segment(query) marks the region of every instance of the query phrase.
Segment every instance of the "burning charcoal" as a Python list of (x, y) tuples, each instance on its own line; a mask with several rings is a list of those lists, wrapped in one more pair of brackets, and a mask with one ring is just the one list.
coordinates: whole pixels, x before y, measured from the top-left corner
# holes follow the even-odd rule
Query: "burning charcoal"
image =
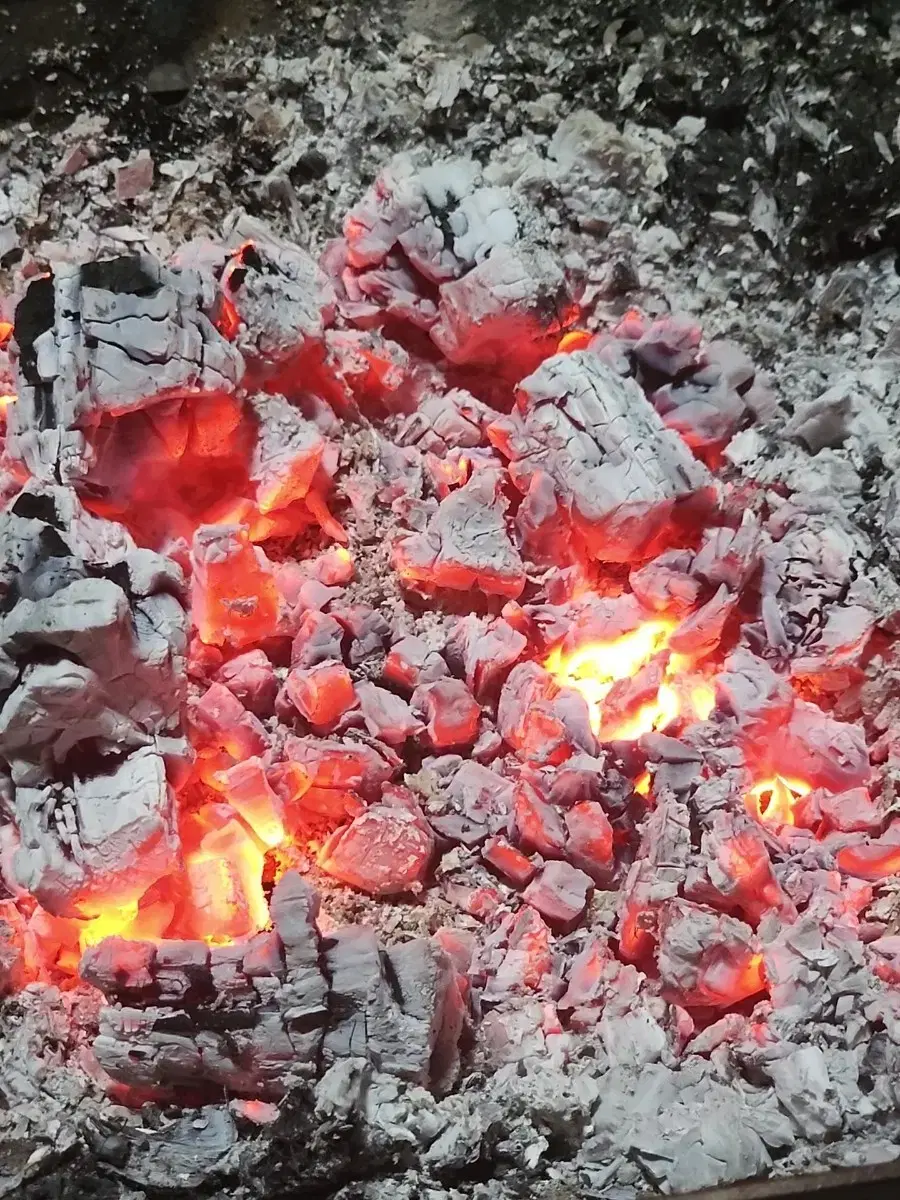
[(613, 830), (603, 809), (598, 803), (580, 802), (569, 808), (565, 815), (565, 823), (568, 835), (566, 853), (576, 866), (588, 873), (596, 883), (608, 883), (613, 865)]
[(332, 608), (332, 613), (342, 625), (351, 638), (348, 657), (351, 665), (357, 665), (374, 655), (381, 655), (390, 633), (390, 628), (384, 616), (366, 604)]
[(299, 247), (279, 238), (261, 222), (242, 213), (232, 229), (232, 238), (242, 245), (223, 273), (222, 284), (237, 346), (249, 357), (282, 367), (310, 342), (318, 342), (334, 316), (335, 298), (330, 283), (311, 257)]
[(691, 615), (684, 619), (670, 637), (668, 643), (669, 648), (674, 652), (689, 655), (695, 659), (706, 656), (717, 648), (722, 638), (725, 625), (736, 607), (738, 597), (730, 593), (723, 584), (713, 597)]
[(752, 741), (764, 741), (780, 726), (788, 721), (794, 702), (793, 693), (788, 682), (776, 675), (768, 663), (745, 650), (739, 649), (727, 657), (723, 669), (715, 678), (716, 705), (718, 709), (735, 717), (742, 733)]
[(690, 568), (691, 574), (713, 587), (725, 586), (732, 593), (739, 594), (761, 564), (760, 553), (763, 539), (757, 518), (749, 510), (744, 512), (740, 527), (736, 530), (723, 526), (705, 530), (701, 544)]
[(530, 559), (539, 564), (555, 565), (570, 558), (571, 526), (567, 509), (559, 500), (553, 479), (545, 471), (537, 470), (533, 474), (515, 516), (515, 526), (523, 548)]
[(0, 998), (19, 991), (26, 984), (28, 976), (25, 955), (25, 923), (13, 900), (1, 900), (0, 905)]
[(675, 383), (667, 383), (653, 391), (648, 397), (667, 428), (677, 433), (693, 451), (702, 451), (724, 446), (738, 430), (747, 415), (747, 408), (738, 393), (727, 384), (719, 368), (715, 366), (705, 366), (695, 371), (688, 378)]
[(102, 413), (126, 413), (178, 392), (232, 392), (243, 372), (242, 358), (214, 328), (202, 311), (213, 306), (214, 286), (212, 275), (166, 269), (147, 254), (77, 265), (57, 264), (53, 276), (32, 281), (17, 310), (19, 359), (18, 400), (9, 413), (9, 449), (12, 456), (25, 462), (30, 473), (38, 479), (70, 481), (83, 475), (88, 467), (84, 430), (98, 421)]
[(355, 572), (353, 559), (349, 551), (345, 547), (341, 546), (322, 552), (310, 565), (315, 574), (315, 578), (325, 586), (344, 586), (353, 580)]
[(392, 779), (400, 762), (387, 747), (376, 747), (357, 741), (328, 741), (317, 738), (289, 737), (285, 743), (285, 754), (290, 763), (302, 769), (311, 785), (322, 789), (349, 790), (358, 792), (365, 798), (374, 798), (380, 795), (381, 786)]
[(376, 896), (400, 894), (420, 885), (430, 864), (434, 848), (433, 838), (426, 824), (408, 811), (375, 805), (359, 816), (347, 828), (336, 831), (324, 844), (318, 856), (319, 866), (332, 876), (357, 889)]
[(273, 930), (265, 930), (250, 938), (242, 949), (242, 971), (250, 979), (273, 977), (283, 979), (286, 971), (286, 964), (284, 954), (284, 945), (278, 933)]
[(427, 643), (419, 637), (404, 637), (393, 645), (385, 661), (383, 672), (385, 680), (410, 695), (420, 684), (428, 684), (445, 677), (450, 673), (445, 661), (437, 651), (430, 650)]
[(401, 446), (416, 444), (421, 450), (443, 455), (453, 448), (473, 448), (483, 445), (485, 441), (484, 429), (496, 413), (465, 390), (456, 388), (441, 394), (426, 395), (419, 403), (415, 412), (404, 423), (399, 432), (397, 440)]
[(855, 844), (840, 848), (835, 857), (835, 863), (839, 870), (856, 878), (876, 882), (887, 878), (900, 872), (900, 821), (894, 820), (890, 824), (884, 834), (876, 838), (867, 838)]
[(224, 664), (216, 672), (214, 678), (216, 682), (223, 684), (232, 692), (246, 709), (258, 717), (265, 718), (272, 715), (278, 684), (272, 664), (264, 652), (256, 648), (239, 655)]
[(713, 829), (703, 834), (702, 843), (703, 854), (690, 868), (685, 888), (687, 897), (721, 909), (738, 911), (755, 927), (766, 913), (773, 909), (786, 920), (796, 919), (796, 911), (775, 876), (765, 841), (755, 829), (737, 827), (736, 823), (723, 813), (715, 818)]
[(583, 917), (593, 885), (591, 878), (582, 871), (563, 861), (555, 861), (547, 864), (525, 890), (524, 897), (527, 903), (538, 910), (552, 928), (567, 932), (576, 926)]
[[(472, 160), (454, 159), (417, 171), (407, 159), (398, 159), (382, 172), (371, 191), (347, 215), (344, 232), (347, 238), (350, 261), (358, 270), (380, 263), (395, 246), (401, 247), (417, 271), (434, 284), (456, 277), (496, 247), (516, 238), (517, 220), (505, 205), (506, 195), (501, 189), (478, 187), (480, 169)], [(441, 222), (446, 221), (450, 232), (450, 244)]]
[(185, 851), (185, 877), (190, 896), (191, 918), (191, 936), (201, 939), (208, 930), (216, 930), (216, 935), (231, 942), (257, 932), (268, 923), (269, 912), (262, 886), (263, 852), (244, 824), (232, 815), (230, 809), (208, 804), (192, 821), (182, 819), (182, 834)]
[(594, 758), (588, 755), (578, 754), (569, 759), (560, 767), (553, 771), (550, 782), (549, 800), (555, 805), (568, 808), (577, 803), (599, 801), (604, 794), (605, 761), (601, 758)]
[(473, 823), (486, 825), (492, 832), (506, 827), (513, 805), (514, 786), (493, 770), (474, 761), (465, 761), (455, 773), (447, 788), (447, 798)]
[[(388, 745), (398, 747), (403, 745), (409, 737), (416, 736), (423, 728), (421, 722), (417, 720), (408, 704), (398, 696), (367, 681), (360, 681), (355, 686), (355, 695), (367, 729), (370, 735), (377, 738)], [(428, 686), (439, 687), (441, 683)]]
[[(815, 705), (797, 701), (794, 706), (788, 723), (777, 730), (768, 749), (767, 765), (771, 765), (772, 773), (777, 773), (777, 764), (789, 764), (791, 775), (836, 792), (864, 786), (869, 782), (871, 770), (863, 732), (856, 726), (834, 720)], [(764, 754), (763, 748), (756, 748), (756, 754)]]
[(282, 397), (259, 393), (250, 403), (259, 424), (249, 477), (256, 486), (255, 502), (261, 514), (284, 508), (307, 495), (322, 460), (325, 442), (314, 424), (304, 419), (300, 412)]
[(688, 812), (685, 806), (672, 798), (671, 794), (661, 793), (655, 810), (650, 813), (642, 828), (639, 852), (627, 876), (620, 895), (618, 936), (620, 957), (636, 962), (649, 954), (657, 938), (659, 917), (661, 906), (678, 895), (692, 851)]
[(549, 310), (562, 313), (571, 305), (572, 295), (563, 272), (551, 255), (537, 248), (497, 246), (486, 260), (479, 263), (462, 278), (444, 284), (440, 287), (437, 320), (430, 326), (430, 335), (436, 346), (451, 363), (496, 368), (515, 361), (517, 377), (535, 367), (551, 348), (554, 340), (547, 334), (544, 314)]
[(305, 669), (297, 667), (291, 669), (285, 680), (285, 692), (298, 711), (314, 728), (326, 730), (334, 726), (343, 714), (356, 703), (352, 678), (344, 665), (338, 662), (324, 661)]
[(531, 860), (501, 837), (492, 837), (485, 844), (482, 850), (482, 859), (515, 887), (522, 888), (534, 877), (537, 867)]
[(522, 780), (515, 790), (514, 809), (514, 825), (517, 841), (526, 853), (536, 852), (547, 858), (561, 858), (564, 854), (566, 837), (562, 822), (556, 810), (550, 805), (541, 800), (534, 788)]
[(550, 931), (536, 909), (525, 904), (517, 913), (507, 917), (496, 936), (500, 944), (500, 958), (494, 969), (490, 970), (483, 994), (483, 1000), (488, 1003), (505, 1000), (514, 995), (521, 995), (537, 991), (551, 971)]
[(496, 700), (507, 675), (526, 650), (528, 639), (501, 618), (485, 620), (469, 615), (458, 622), (448, 644), (446, 652), (452, 664), (460, 664), (468, 685), (479, 703), (486, 704)]
[(220, 775), (223, 794), (231, 806), (248, 825), (263, 844), (271, 848), (280, 844), (285, 838), (282, 810), (280, 800), (268, 782), (261, 759), (253, 756), (238, 763)]
[(683, 315), (674, 315), (653, 322), (640, 336), (633, 348), (633, 354), (642, 371), (672, 379), (696, 364), (701, 337), (700, 328)]
[(59, 787), (55, 794), (26, 787), (16, 788), (15, 821), (21, 840), (13, 862), (16, 879), (49, 912), (59, 916), (94, 917), (108, 908), (136, 902), (155, 882), (176, 869), (178, 846), (174, 825), (173, 796), (167, 784), (163, 759), (149, 747), (124, 756), (103, 774), (81, 778), (76, 775), (68, 788)]
[(471, 745), (476, 739), (480, 717), (480, 708), (464, 683), (460, 680), (448, 678), (419, 686), (413, 694), (412, 703), (415, 710), (421, 712), (425, 718), (428, 740), (433, 747), (440, 750)]
[(201, 698), (191, 706), (189, 713), (190, 722), (204, 745), (219, 749), (236, 761), (263, 754), (269, 744), (266, 732), (260, 721), (243, 707), (240, 702), (227, 687), (219, 683), (212, 683)]
[(824, 625), (812, 642), (804, 647), (805, 653), (801, 653), (791, 662), (791, 677), (813, 685), (820, 690), (832, 692), (843, 690), (852, 678), (859, 676), (865, 651), (876, 624), (875, 615), (860, 605), (833, 606), (828, 612)]
[(393, 563), (404, 582), (426, 591), (445, 588), (466, 591), (476, 587), (485, 593), (517, 597), (525, 584), (525, 574), (519, 555), (508, 534), (505, 519), (506, 504), (501, 491), (502, 476), (499, 471), (486, 468), (477, 471), (466, 485), (453, 492), (440, 504), (425, 533), (408, 535), (394, 544)]
[[(582, 696), (572, 689), (560, 689), (549, 673), (536, 662), (525, 662), (513, 667), (502, 689), (497, 710), (497, 725), (502, 738), (523, 758), (539, 764), (558, 765), (570, 756), (577, 745), (589, 753), (597, 748), (591, 732), (587, 705)], [(567, 701), (566, 705), (560, 703), (561, 698)]]
[(550, 476), (590, 554), (601, 561), (624, 562), (647, 556), (664, 538), (679, 504), (692, 497), (695, 507), (709, 510), (712, 501), (711, 478), (677, 435), (666, 429), (635, 381), (622, 379), (587, 351), (553, 356), (520, 385), (513, 415), (497, 421), (488, 431), (492, 441), (511, 461), (510, 476), (524, 494), (535, 471), (543, 470)]
[(192, 550), (192, 617), (202, 641), (219, 646), (226, 644), (239, 648), (274, 634), (278, 616), (278, 594), (271, 566), (262, 551), (250, 543), (246, 530), (236, 526), (202, 526), (195, 532)]
[(98, 944), (87, 949), (82, 957), (79, 972), (81, 978), (104, 993), (108, 998), (123, 1000), (151, 1000), (155, 992), (155, 978), (156, 948), (152, 943), (128, 940), (118, 937), (108, 937)]
[(815, 789), (797, 799), (792, 812), (796, 822), (800, 826), (815, 830), (820, 838), (833, 831), (846, 832), (861, 832), (877, 834), (882, 830), (885, 814), (873, 800), (865, 787), (859, 787), (835, 794), (823, 789)]
[(642, 604), (652, 611), (678, 617), (683, 616), (695, 608), (701, 591), (701, 584), (692, 575), (691, 570), (693, 557), (689, 551), (672, 550), (664, 552), (643, 566), (632, 570), (629, 575), (629, 585)]
[(660, 927), (658, 962), (661, 981), (681, 1003), (698, 1007), (729, 1007), (764, 990), (765, 982), (762, 973), (762, 955), (758, 952), (751, 928), (740, 921), (682, 901), (671, 901), (664, 907)]
[(292, 643), (291, 652), (291, 667), (307, 669), (329, 661), (342, 661), (343, 655), (342, 645), (345, 634), (344, 627), (333, 617), (314, 610), (305, 613)]

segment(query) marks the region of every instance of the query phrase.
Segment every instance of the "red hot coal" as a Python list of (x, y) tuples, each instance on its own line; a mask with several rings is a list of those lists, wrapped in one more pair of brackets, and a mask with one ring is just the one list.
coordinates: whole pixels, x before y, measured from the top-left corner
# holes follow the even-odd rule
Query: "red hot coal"
[[(31, 982), (97, 991), (96, 1063), (124, 1099), (279, 1098), (297, 1076), (315, 1078), (341, 1057), (368, 1058), (378, 1069), (441, 1092), (454, 1087), (485, 1017), (539, 999), (554, 1036), (588, 1030), (643, 995), (670, 1018), (652, 1026), (674, 1051), (741, 1037), (771, 1047), (800, 987), (791, 932), (810, 919), (865, 960), (886, 994), (900, 979), (898, 937), (867, 913), (876, 885), (900, 869), (900, 828), (883, 785), (891, 747), (835, 715), (835, 700), (861, 684), (874, 651), (886, 644), (876, 600), (855, 573), (853, 542), (840, 512), (746, 485), (722, 453), (734, 434), (773, 413), (770, 385), (735, 345), (705, 338), (692, 319), (627, 312), (589, 330), (575, 281), (524, 236), (504, 189), (486, 186), (471, 163), (386, 171), (318, 261), (244, 217), (221, 244), (190, 242), (165, 265), (143, 254), (62, 267), (29, 283), (0, 334), (5, 421), (0, 707), (0, 990), (13, 993)], [(416, 937), (385, 918), (395, 904), (427, 914)], [(346, 921), (348, 893), (370, 898)]]

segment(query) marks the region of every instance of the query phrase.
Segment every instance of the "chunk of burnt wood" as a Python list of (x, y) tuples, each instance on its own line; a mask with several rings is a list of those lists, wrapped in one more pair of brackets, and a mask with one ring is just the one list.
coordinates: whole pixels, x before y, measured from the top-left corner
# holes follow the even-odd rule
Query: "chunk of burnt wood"
[(404, 583), (426, 593), (445, 588), (460, 591), (476, 588), (489, 595), (519, 596), (525, 584), (525, 572), (520, 556), (508, 533), (505, 517), (506, 503), (501, 492), (502, 472), (485, 468), (477, 471), (469, 482), (442, 501), (424, 533), (411, 534), (398, 540), (393, 551), (394, 565)]
[(81, 265), (58, 264), (52, 277), (32, 282), (16, 313), (16, 339), (19, 346), (18, 401), (9, 414), (9, 450), (37, 479), (71, 481), (81, 478), (88, 465), (85, 433), (101, 416), (144, 407), (178, 391), (232, 391), (242, 377), (244, 361), (204, 314), (213, 307), (215, 284), (211, 274), (164, 267), (149, 255), (137, 255)]
[(558, 495), (592, 556), (602, 561), (623, 562), (649, 555), (666, 537), (677, 509), (691, 499), (699, 515), (708, 515), (713, 503), (712, 477), (674, 432), (667, 430), (636, 382), (624, 379), (587, 351), (556, 355), (520, 384), (514, 413), (488, 427), (491, 440), (510, 460), (510, 476), (524, 494), (535, 472), (544, 471), (553, 479)]

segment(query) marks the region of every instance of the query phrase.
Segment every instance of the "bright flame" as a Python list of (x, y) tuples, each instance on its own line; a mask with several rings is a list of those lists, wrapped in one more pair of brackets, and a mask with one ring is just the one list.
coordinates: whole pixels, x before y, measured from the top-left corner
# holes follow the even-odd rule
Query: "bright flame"
[(5, 410), (10, 405), (16, 402), (17, 398), (16, 394), (0, 394), (0, 410)]
[(13, 332), (14, 327), (12, 323), (5, 321), (0, 321), (0, 348), (4, 347), (11, 336)]
[(79, 939), (81, 952), (109, 937), (118, 936), (128, 936), (138, 916), (138, 904), (136, 900), (107, 910), (86, 922), (81, 931)]
[(776, 775), (757, 784), (748, 792), (746, 802), (748, 810), (753, 817), (765, 825), (776, 827), (795, 824), (794, 807), (798, 799), (806, 795), (812, 790), (810, 785), (800, 780)]
[(593, 335), (589, 332), (584, 330), (572, 330), (561, 337), (556, 350), (560, 353), (566, 353), (586, 348), (592, 339)]
[(604, 702), (616, 683), (634, 676), (665, 648), (676, 626), (675, 622), (660, 619), (646, 622), (636, 629), (609, 642), (590, 642), (566, 655), (559, 646), (551, 652), (544, 664), (560, 686), (572, 687), (579, 691), (587, 702), (593, 731), (604, 741), (635, 741), (645, 733), (665, 728), (681, 715), (697, 720), (707, 720), (716, 700), (711, 685), (691, 674), (689, 659), (673, 653), (665, 668), (665, 679), (654, 698), (644, 703), (625, 719), (617, 723), (610, 723), (603, 710)]
[(651, 772), (644, 770), (634, 783), (633, 787), (635, 792), (646, 797), (650, 792), (652, 781), (650, 773)]

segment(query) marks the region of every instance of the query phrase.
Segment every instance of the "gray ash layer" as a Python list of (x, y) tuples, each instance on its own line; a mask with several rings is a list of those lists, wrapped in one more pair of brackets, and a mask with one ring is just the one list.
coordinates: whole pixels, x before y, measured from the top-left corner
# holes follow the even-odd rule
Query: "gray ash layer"
[[(2, 1076), (12, 1195), (63, 1184), (72, 1164), (89, 1163), (99, 1188), (124, 1197), (190, 1188), (230, 1196), (278, 1195), (293, 1170), (308, 1184), (350, 1195), (506, 1196), (524, 1188), (539, 1195), (675, 1190), (752, 1174), (897, 1157), (896, 1005), (830, 907), (824, 879), (817, 908), (792, 872), (812, 848), (799, 843), (779, 866), (774, 907), (784, 925), (763, 930), (775, 994), (776, 1048), (757, 1045), (748, 1013), (731, 1012), (699, 1032), (690, 1032), (629, 966), (610, 960), (587, 993), (568, 975), (566, 991), (487, 1011), (460, 1090), (444, 1099), (342, 1051), (315, 1084), (299, 1085), (271, 1128), (241, 1100), (177, 1115), (154, 1108), (131, 1114), (102, 1098), (76, 1030), (92, 1027), (91, 997), (25, 993), (7, 1003)], [(415, 38), (382, 79), (371, 63), (351, 88), (339, 24), (315, 59), (251, 59), (246, 141), (264, 146), (265, 167), (236, 196), (268, 210), (278, 203), (285, 232), (314, 249), (360, 192), (359, 179), (389, 157), (377, 140), (354, 163), (342, 161), (371, 111), (410, 129), (423, 100), (441, 129), (474, 77), (488, 102), (480, 129), (461, 116), (456, 142), (485, 156), (488, 182), (514, 184), (527, 234), (582, 276), (599, 324), (634, 303), (653, 313), (679, 307), (702, 319), (705, 334), (734, 337), (769, 364), (783, 410), (764, 410), (728, 444), (726, 474), (794, 495), (779, 512), (773, 545), (760, 544), (752, 528), (737, 549), (719, 546), (691, 562), (661, 562), (632, 589), (652, 598), (740, 592), (748, 562), (764, 561), (769, 580), (756, 645), (782, 646), (793, 679), (823, 679), (837, 697), (837, 716), (864, 719), (884, 750), (882, 804), (889, 808), (895, 788), (892, 754), (894, 656), (875, 661), (861, 692), (841, 697), (855, 644), (876, 618), (893, 631), (896, 606), (896, 361), (900, 353), (898, 282), (889, 256), (814, 279), (798, 301), (783, 283), (774, 243), (792, 231), (776, 207), (742, 182), (740, 211), (717, 210), (708, 258), (701, 243), (688, 254), (666, 206), (697, 131), (689, 122), (672, 136), (633, 125), (623, 135), (608, 124), (630, 108), (579, 115), (558, 127), (558, 101), (529, 99), (519, 142), (502, 81), (488, 97), (477, 45), (452, 50)], [(114, 198), (100, 129), (58, 144), (59, 154), (84, 141), (86, 165), (49, 189), (49, 231), (58, 244), (41, 246), (34, 164), (9, 178), (9, 215), (38, 262), (85, 254), (132, 244), (163, 252), (189, 232), (218, 234), (231, 200), (219, 180), (233, 150), (208, 142), (196, 162), (168, 164), (151, 191), (122, 207)], [(670, 901), (658, 965), (667, 982), (688, 994), (707, 968), (702, 952), (709, 939), (740, 948), (751, 929), (746, 919), (713, 931), (691, 920), (691, 904), (706, 906), (734, 881), (691, 864), (691, 835), (700, 832), (707, 864), (730, 831), (729, 747), (658, 745), (654, 757), (671, 795), (643, 827), (627, 890), (648, 905)], [(448, 818), (463, 815), (479, 840), (506, 828), (503, 812), (551, 817), (445, 761), (448, 783), (424, 777), (416, 789), (433, 825), (442, 819), (458, 844), (441, 862), (449, 887), (418, 905), (329, 896), (339, 920), (369, 919), (390, 943), (450, 922), (484, 941), (478, 960), (496, 1000), (516, 986), (524, 927), (502, 922), (492, 939), (444, 899), (460, 878), (495, 886)], [(177, 578), (161, 582), (148, 567), (143, 585), (101, 585), (75, 607), (80, 624), (38, 632), (70, 647), (87, 632), (115, 633), (123, 612), (164, 596), (172, 629), (182, 620)], [(483, 676), (514, 631), (473, 629), (454, 670), (485, 703), (493, 688)], [(324, 185), (295, 183), (310, 148), (306, 99), (317, 87), (324, 100), (331, 169)], [(753, 664), (729, 663), (732, 708), (749, 726), (778, 697), (769, 678), (747, 679)], [(444, 676), (431, 660), (442, 623), (406, 614), (418, 684), (434, 688)], [(409, 518), (410, 536), (453, 544), (455, 525), (444, 504)], [(391, 573), (373, 545), (363, 559), (373, 570), (358, 586), (392, 607)], [(555, 935), (568, 965), (601, 952), (582, 931)], [(545, 1007), (552, 996), (566, 1013), (603, 1014), (581, 1034), (555, 1026)], [(897, 917), (889, 882), (867, 916), (891, 938)], [(361, 521), (372, 448), (357, 444), (351, 453)], [(720, 779), (695, 793), (690, 784), (700, 752), (715, 758)], [(567, 781), (579, 804), (594, 804), (589, 761)], [(7, 635), (14, 649), (36, 636), (19, 604)], [(601, 941), (611, 919), (598, 892), (586, 919)], [(502, 546), (501, 569), (489, 576), (514, 589), (520, 569)], [(120, 642), (120, 667), (132, 678), (146, 650)], [(106, 1015), (101, 1044), (112, 1062), (121, 1033)], [(842, 748), (851, 778), (834, 780), (834, 788), (855, 785), (853, 746)], [(544, 905), (579, 903), (558, 885)], [(166, 736), (166, 712), (139, 716)], [(718, 613), (708, 610), (694, 636), (707, 637)], [(161, 756), (137, 745), (124, 764)], [(97, 710), (97, 736), (109, 736), (109, 713)], [(20, 770), (41, 770), (30, 743)], [(510, 716), (504, 737), (528, 739)], [(489, 490), (476, 500), (497, 521)], [(469, 432), (483, 417), (468, 399)], [(561, 737), (572, 736), (572, 716), (561, 715)], [(396, 274), (381, 282), (402, 301)], [(158, 792), (147, 809), (164, 812), (166, 797)], [(535, 197), (543, 198), (541, 222), (529, 214)], [(597, 751), (587, 738), (578, 750), (588, 761)], [(796, 903), (810, 907), (798, 922), (789, 917)], [(495, 638), (479, 657), (478, 636)], [(414, 722), (428, 722), (424, 698)]]

